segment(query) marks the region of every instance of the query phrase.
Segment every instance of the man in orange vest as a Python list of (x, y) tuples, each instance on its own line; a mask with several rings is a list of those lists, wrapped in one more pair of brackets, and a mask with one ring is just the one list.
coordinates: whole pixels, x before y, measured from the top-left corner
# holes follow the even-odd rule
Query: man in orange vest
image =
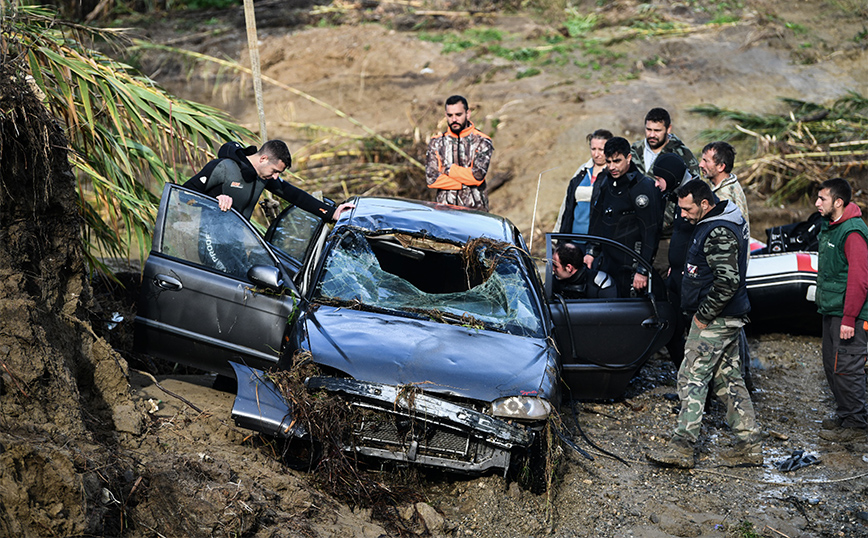
[(470, 112), (466, 98), (456, 94), (446, 100), (445, 108), (448, 131), (433, 136), (428, 146), (426, 160), (426, 178), (429, 189), (437, 189), (436, 202), (487, 211), (489, 206), (486, 190), (485, 179), (494, 149), (490, 138), (475, 128), (470, 119)]

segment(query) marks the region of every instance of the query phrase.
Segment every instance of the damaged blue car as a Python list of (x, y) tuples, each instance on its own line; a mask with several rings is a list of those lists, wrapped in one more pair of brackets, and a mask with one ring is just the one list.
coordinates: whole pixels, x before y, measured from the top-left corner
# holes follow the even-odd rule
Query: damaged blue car
[[(304, 428), (292, 419), (291, 409), (262, 372), (274, 368), (289, 369), (298, 350), (308, 351), (324, 375), (307, 381), (308, 390), (326, 391), (380, 418), (355, 424), (345, 449), (366, 456), (470, 473), (507, 469), (539, 444), (539, 433), (560, 401), (561, 365), (553, 335), (553, 323), (538, 273), (519, 231), (506, 219), (490, 214), (422, 202), (382, 198), (355, 198), (356, 209), (343, 215), (332, 229), (298, 208), (286, 208), (263, 235), (235, 211), (221, 212), (215, 200), (174, 185), (165, 186), (150, 252), (144, 267), (136, 323), (136, 346), (148, 354), (237, 378), (238, 388), (233, 415), (238, 425), (278, 437), (303, 436)], [(412, 398), (403, 397), (405, 387), (414, 387)]]

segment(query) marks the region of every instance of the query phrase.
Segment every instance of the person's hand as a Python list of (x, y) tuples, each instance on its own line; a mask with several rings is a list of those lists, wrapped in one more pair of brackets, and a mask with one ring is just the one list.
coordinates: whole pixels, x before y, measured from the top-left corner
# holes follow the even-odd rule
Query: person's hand
[(583, 263), (584, 263), (586, 267), (590, 269), (592, 265), (595, 257), (589, 254), (586, 254), (583, 259)]
[(646, 289), (648, 281), (648, 276), (637, 273), (635, 273), (633, 279), (633, 288), (637, 290)]
[(229, 210), (232, 206), (233, 200), (230, 196), (221, 194), (216, 197), (220, 210), (225, 212)]
[(333, 214), (332, 220), (337, 221), (342, 213), (345, 211), (353, 209), (357, 206), (351, 203), (345, 203), (337, 206)]
[(839, 335), (840, 340), (848, 340), (854, 337), (855, 333), (854, 327), (848, 326), (842, 324), (840, 327), (840, 337)]
[(708, 324), (703, 323), (699, 321), (698, 317), (694, 316), (693, 321), (696, 326), (701, 330), (703, 330), (708, 327)]

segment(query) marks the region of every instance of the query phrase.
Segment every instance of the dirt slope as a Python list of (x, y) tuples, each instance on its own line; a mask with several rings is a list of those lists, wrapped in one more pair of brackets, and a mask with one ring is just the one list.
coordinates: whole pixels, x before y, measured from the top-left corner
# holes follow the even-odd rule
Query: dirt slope
[[(383, 4), (374, 11), (350, 10), (341, 20), (379, 20), (383, 22), (309, 28), (264, 28), (261, 33), (260, 54), (265, 75), (322, 99), (379, 132), (414, 135), (423, 141), (442, 128), (442, 103), (449, 94), (461, 93), (470, 100), (473, 121), (485, 132), (492, 133), (496, 151), (490, 174), (509, 171), (515, 178), (491, 196), (492, 210), (513, 220), (529, 238), (538, 179), (543, 172), (536, 209), (535, 234), (551, 229), (569, 177), (589, 157), (584, 137), (596, 128), (607, 128), (631, 141), (643, 137), (643, 115), (654, 106), (666, 107), (673, 115), (673, 131), (697, 153), (705, 143), (698, 135), (714, 124), (688, 110), (703, 103), (762, 113), (782, 110), (781, 97), (825, 103), (867, 85), (866, 38), (859, 39), (866, 20), (822, 0), (807, 0), (797, 3), (770, 1), (741, 3), (736, 23), (707, 25), (712, 11), (665, 2), (642, 4), (626, 1), (612, 3), (600, 8), (589, 2), (579, 6), (580, 13), (595, 13), (604, 39), (611, 41), (604, 54), (594, 47), (571, 50), (545, 64), (508, 60), (476, 47), (458, 53), (441, 54), (443, 44), (420, 39), (421, 33), (393, 29), (412, 27), (462, 29), (496, 28), (502, 38), (496, 44), (508, 49), (538, 48), (565, 29), (524, 15), (499, 14), (474, 17), (415, 17), (408, 23), (390, 11), (396, 4)], [(299, 155), (305, 154), (304, 141), (289, 122), (335, 126), (361, 134), (357, 128), (325, 109), (274, 86), (264, 84), (269, 136), (286, 138)], [(182, 94), (226, 107), (255, 130), (259, 124), (250, 90), (249, 78), (230, 85), (223, 73), (219, 93), (212, 92), (214, 79), (165, 77), (165, 83)], [(212, 55), (227, 54), (249, 64), (241, 28), (228, 27), (209, 40), (199, 34), (175, 39), (179, 46), (190, 46)], [(614, 24), (635, 19), (657, 21), (655, 26), (674, 25), (680, 30), (647, 37)], [(518, 79), (519, 72), (538, 67), (540, 74)], [(763, 231), (762, 208), (751, 209)]]

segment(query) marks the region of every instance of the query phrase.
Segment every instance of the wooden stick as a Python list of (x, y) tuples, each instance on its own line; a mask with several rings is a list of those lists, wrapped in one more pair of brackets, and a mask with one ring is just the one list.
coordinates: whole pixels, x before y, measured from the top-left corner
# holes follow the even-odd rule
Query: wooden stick
[(268, 140), (267, 135), (262, 89), (262, 81), (257, 33), (253, 0), (243, 0), (249, 52), (250, 56), (255, 95), (260, 124), (260, 132), (261, 144)]
[(451, 16), (455, 17), (460, 16), (473, 16), (482, 14), (485, 15), (493, 15), (494, 13), (490, 11), (475, 10), (461, 11), (446, 11), (424, 10), (414, 11), (414, 15), (427, 16)]
[(537, 209), (538, 198), (541, 182), (542, 175), (547, 172), (555, 169), (559, 167), (554, 167), (556, 168), (551, 168), (542, 172), (540, 172), (537, 185), (532, 217), (532, 221), (530, 233), (530, 239), (528, 247), (529, 253), (532, 251), (532, 247), (535, 227), (535, 220)]
[(767, 529), (785, 538), (792, 538), (787, 535), (767, 525), (764, 528), (764, 530)]

